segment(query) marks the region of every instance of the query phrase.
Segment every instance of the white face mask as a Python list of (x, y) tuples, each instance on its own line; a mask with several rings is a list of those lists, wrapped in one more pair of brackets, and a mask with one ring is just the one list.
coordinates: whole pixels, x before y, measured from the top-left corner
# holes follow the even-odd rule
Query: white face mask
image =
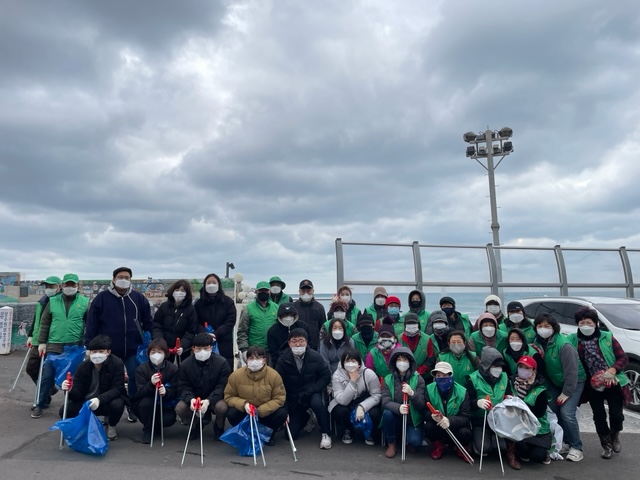
[(279, 319), (279, 320), (282, 325), (286, 327), (289, 327), (294, 324), (296, 320), (294, 316), (286, 316)]
[(77, 293), (78, 289), (77, 287), (64, 287), (63, 290), (63, 294), (67, 296), (73, 296)]
[(490, 369), (490, 373), (493, 377), (498, 378), (500, 377), (503, 371), (501, 367), (491, 367)]
[(58, 290), (55, 288), (48, 288), (44, 290), (47, 297), (51, 297), (57, 294)]
[(157, 366), (161, 365), (164, 360), (165, 356), (164, 353), (160, 353), (156, 352), (158, 353), (153, 353), (149, 356), (151, 363)]
[(344, 336), (344, 331), (340, 329), (341, 330), (333, 330), (332, 333), (333, 338), (337, 340), (341, 340)]
[(406, 325), (405, 326), (405, 334), (412, 337), (413, 336), (417, 335), (419, 332), (419, 325), (417, 324), (408, 324)]
[(509, 320), (514, 324), (519, 324), (523, 321), (524, 317), (522, 314), (513, 314), (509, 315)]
[(194, 353), (196, 360), (200, 361), (204, 361), (208, 360), (211, 356), (211, 350), (199, 350), (201, 351), (197, 351)]
[(379, 297), (374, 300), (374, 301), (376, 305), (380, 306), (384, 306), (386, 302), (386, 299), (383, 297)]
[(340, 298), (340, 300), (348, 304), (351, 300), (351, 296), (349, 295), (341, 295)]
[(351, 373), (357, 370), (358, 370), (359, 366), (357, 362), (345, 362), (344, 365), (345, 370)]
[(173, 293), (173, 297), (177, 304), (183, 301), (186, 297), (186, 292), (178, 291), (174, 291)]
[(122, 279), (117, 279), (115, 282), (115, 286), (118, 288), (123, 289), (127, 289), (129, 288), (131, 284), (130, 280)]
[(496, 331), (495, 327), (491, 326), (487, 326), (481, 328), (482, 333), (485, 337), (490, 338), (494, 336)]
[(248, 369), (252, 372), (256, 372), (262, 369), (264, 365), (264, 361), (261, 359), (257, 360), (248, 360), (247, 365)]
[(333, 318), (343, 320), (346, 318), (346, 313), (341, 311), (337, 311), (333, 313)]
[(511, 348), (514, 352), (517, 352), (521, 350), (523, 346), (523, 343), (521, 342), (510, 342), (509, 344)]
[(408, 370), (410, 365), (408, 361), (404, 361), (400, 360), (396, 362), (396, 366), (399, 372), (403, 373), (407, 371)]
[(550, 338), (552, 336), (554, 332), (553, 328), (547, 327), (542, 327), (537, 329), (537, 333), (541, 338), (546, 339)]
[(282, 290), (280, 286), (271, 286), (270, 288), (270, 292), (275, 295), (279, 294)]
[(495, 315), (499, 313), (501, 309), (500, 310), (500, 306), (496, 305), (488, 305), (486, 309), (489, 314)]
[(109, 354), (101, 353), (92, 353), (91, 355), (90, 353), (90, 358), (91, 362), (97, 365), (97, 364), (101, 364), (107, 359), (108, 355)]
[(205, 285), (205, 291), (210, 294), (214, 294), (218, 292), (219, 288), (219, 286), (218, 284), (211, 283)]
[(291, 347), (291, 350), (294, 355), (300, 357), (305, 354), (306, 350), (306, 347), (301, 346), (297, 346), (295, 347)]
[(595, 332), (595, 328), (594, 326), (586, 325), (582, 325), (584, 326), (580, 326), (579, 329), (582, 334), (586, 336), (591, 336)]
[(300, 298), (303, 302), (307, 302), (307, 303), (311, 301), (313, 297), (313, 295), (309, 294), (302, 294), (300, 297)]

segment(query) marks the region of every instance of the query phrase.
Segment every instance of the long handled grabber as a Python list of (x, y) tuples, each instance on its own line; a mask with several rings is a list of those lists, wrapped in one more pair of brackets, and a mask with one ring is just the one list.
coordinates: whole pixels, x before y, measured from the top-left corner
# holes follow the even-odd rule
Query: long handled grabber
[(34, 405), (32, 406), (36, 407), (39, 403), (40, 399), (40, 388), (42, 380), (44, 361), (45, 354), (43, 351), (40, 355), (40, 363), (37, 383), (36, 386), (36, 390), (34, 400)]
[[(405, 462), (406, 454), (406, 443), (407, 421), (408, 413), (403, 414), (402, 425), (402, 439), (401, 460), (403, 464)], [(403, 392), (403, 405), (408, 405), (408, 394)]]
[(496, 438), (498, 453), (500, 463), (503, 476), (504, 476), (504, 467), (501, 452), (500, 446), (499, 437), (497, 432), (495, 432), (496, 425), (495, 420), (495, 416), (494, 419), (494, 432), (496, 436)]
[[(448, 434), (456, 446), (463, 455), (467, 462), (473, 465), (474, 461), (473, 457), (469, 454), (452, 432), (449, 428), (444, 429)], [(433, 415), (436, 415), (442, 417), (442, 413), (433, 407), (433, 405), (429, 402), (427, 402), (427, 406)]]
[[(484, 417), (482, 433), (481, 449), (480, 456), (479, 472), (481, 472), (483, 460), (484, 450), (484, 445), (486, 428), (487, 418), (487, 410), (484, 410)], [(490, 396), (486, 394), (486, 400), (490, 402)], [(498, 448), (499, 450), (499, 446), (498, 444)]]
[[(72, 381), (73, 381), (71, 373), (67, 371), (66, 380), (68, 388), (64, 393), (64, 397), (63, 412), (62, 420), (65, 420), (67, 415), (68, 395), (69, 391), (72, 387)], [(59, 448), (62, 449), (63, 447), (63, 432), (61, 431), (60, 435), (60, 439)]]
[(250, 427), (251, 435), (252, 449), (254, 466), (257, 465), (256, 457), (255, 444), (254, 424), (252, 418), (252, 413), (253, 411), (250, 406), (250, 414), (249, 412), (250, 418)]
[[(266, 462), (264, 453), (264, 449), (260, 435), (258, 425), (257, 414), (257, 410), (255, 406), (251, 405), (250, 411), (249, 416), (250, 414), (250, 420), (253, 426), (252, 432), (254, 432), (257, 439), (258, 446), (260, 450), (263, 462), (263, 466), (266, 467)], [(255, 450), (254, 452), (254, 463), (255, 461)], [(253, 437), (252, 439), (252, 445), (253, 443)]]
[(294, 462), (297, 462), (297, 459), (296, 454), (297, 448), (296, 448), (292, 437), (291, 434), (289, 426), (289, 422), (288, 418), (286, 419), (285, 424), (289, 438), (293, 456), (294, 460)]
[[(182, 468), (184, 461), (190, 438), (194, 420), (196, 415), (196, 413), (200, 411), (202, 407), (202, 403), (200, 397), (196, 397), (194, 404), (194, 409), (186, 441), (182, 459), (181, 464), (181, 468)], [(203, 457), (202, 434), (202, 419), (200, 415), (200, 433), (201, 455), (201, 467), (203, 464)]]
[(21, 365), (16, 378), (10, 390), (8, 391), (10, 392), (14, 390), (19, 379), (23, 369), (24, 369), (25, 365), (30, 354), (31, 349), (31, 345), (29, 343), (29, 347), (26, 354), (24, 359)]
[(168, 350), (171, 355), (175, 355), (177, 364), (179, 367), (181, 364), (181, 358), (177, 353), (178, 349), (180, 348), (181, 344), (180, 337), (176, 338), (175, 347)]
[[(162, 378), (161, 373), (158, 372), (159, 380), (155, 385), (154, 405), (153, 407), (152, 424), (151, 435), (150, 448), (153, 448), (153, 443), (155, 428), (156, 412), (158, 400), (159, 393), (159, 389), (162, 385)], [(160, 409), (162, 416), (162, 406)], [(164, 441), (162, 441), (162, 446), (164, 445)], [(164, 426), (161, 426), (162, 431)], [(162, 434), (163, 436), (163, 431)]]

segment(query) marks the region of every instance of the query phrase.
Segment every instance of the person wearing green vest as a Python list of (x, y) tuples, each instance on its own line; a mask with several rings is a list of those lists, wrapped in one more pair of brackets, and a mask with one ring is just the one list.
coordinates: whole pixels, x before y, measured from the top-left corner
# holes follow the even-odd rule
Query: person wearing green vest
[(516, 470), (520, 470), (521, 466), (519, 459), (526, 462), (530, 461), (549, 465), (551, 461), (549, 453), (552, 443), (552, 436), (547, 415), (548, 398), (544, 378), (538, 372), (538, 361), (532, 356), (524, 355), (518, 359), (515, 372), (511, 379), (513, 393), (525, 402), (531, 411), (539, 420), (541, 427), (536, 435), (518, 442), (507, 441), (507, 459), (510, 466)]
[(511, 328), (507, 334), (508, 335), (506, 347), (501, 352), (507, 364), (505, 368), (509, 377), (516, 373), (516, 366), (518, 361), (522, 356), (527, 355), (533, 357), (543, 368), (542, 373), (544, 370), (544, 364), (541, 349), (532, 343), (529, 343), (524, 332), (517, 328)]
[(324, 323), (320, 333), (320, 339), (322, 340), (327, 334), (329, 330), (329, 325), (332, 319), (342, 320), (345, 324), (347, 329), (346, 332), (349, 336), (352, 336), (355, 330), (355, 323), (351, 323), (351, 321), (347, 319), (348, 305), (341, 300), (335, 300), (330, 305), (327, 317), (328, 319)]
[(293, 301), (290, 295), (283, 292), (286, 286), (285, 282), (281, 280), (279, 276), (274, 276), (269, 279), (270, 291), (270, 300), (279, 305), (286, 303), (292, 303)]
[(420, 331), (420, 325), (418, 315), (414, 313), (409, 313), (404, 318), (404, 332), (400, 335), (399, 340), (401, 345), (410, 349), (413, 354), (417, 366), (416, 371), (424, 378), (428, 374), (429, 370), (427, 363), (428, 362), (427, 351), (427, 346), (429, 338), (426, 334)]
[(373, 319), (371, 315), (366, 312), (358, 317), (357, 324), (357, 333), (354, 334), (352, 338), (353, 339), (355, 348), (360, 352), (362, 359), (366, 359), (367, 355), (371, 349), (376, 346), (379, 336), (378, 332), (375, 332), (373, 328)]
[[(389, 361), (390, 374), (385, 377), (382, 384), (381, 405), (383, 411), (382, 426), (387, 447), (385, 455), (388, 459), (396, 456), (396, 437), (400, 434), (402, 423), (402, 415), (408, 415), (405, 441), (408, 446), (409, 451), (414, 451), (421, 446), (423, 438), (423, 413), (425, 406), (425, 384), (423, 379), (416, 371), (416, 364), (413, 355), (407, 347), (398, 347), (391, 354)], [(407, 403), (403, 402), (406, 397)]]
[[(38, 336), (38, 354), (53, 357), (63, 353), (65, 346), (82, 345), (86, 317), (89, 303), (88, 299), (78, 293), (78, 286), (79, 280), (77, 275), (69, 273), (62, 278), (62, 295), (51, 296), (49, 302), (44, 308), (40, 320), (40, 330)], [(40, 386), (39, 399), (31, 414), (31, 418), (41, 418), (43, 409), (48, 407), (51, 400), (49, 394), (55, 383), (55, 370), (51, 362), (45, 362)]]
[[(432, 327), (433, 333), (428, 335), (427, 350), (427, 356), (428, 360), (427, 365), (429, 371), (435, 366), (437, 359), (437, 355), (448, 347), (448, 336), (449, 332), (448, 319), (445, 313), (441, 310), (436, 310), (429, 316), (429, 323)], [(433, 377), (429, 376), (429, 378), (425, 378), (426, 383), (430, 383)]]
[(504, 371), (505, 362), (499, 351), (492, 347), (484, 347), (478, 370), (470, 375), (467, 381), (466, 386), (469, 396), (472, 414), (472, 434), (474, 451), (479, 455), (482, 449), (482, 444), (484, 443), (484, 455), (506, 446), (503, 439), (498, 444), (497, 437), (489, 427), (485, 427), (485, 435), (484, 442), (482, 437), (484, 424), (487, 420), (487, 413), (493, 406), (501, 402), (505, 396), (512, 394), (507, 375)]
[(348, 306), (346, 320), (350, 322), (354, 325), (357, 325), (357, 320), (360, 315), (360, 312), (353, 297), (352, 289), (346, 285), (342, 285), (339, 289), (336, 296)]
[(449, 333), (448, 338), (448, 348), (440, 352), (437, 357), (437, 362), (446, 362), (450, 364), (453, 370), (453, 377), (455, 382), (460, 385), (465, 385), (469, 375), (478, 369), (480, 360), (474, 352), (470, 352), (466, 347), (467, 341), (464, 333), (461, 329)]
[[(624, 416), (623, 409), (625, 402), (624, 389), (629, 390), (629, 380), (623, 371), (628, 363), (628, 358), (619, 343), (609, 331), (602, 331), (599, 327), (598, 313), (590, 308), (584, 307), (577, 310), (574, 316), (578, 326), (578, 331), (570, 336), (572, 343), (577, 346), (579, 358), (590, 381), (585, 383), (585, 390), (592, 410), (595, 427), (603, 449), (601, 457), (609, 460), (612, 456), (612, 452), (620, 453), (621, 447), (619, 435), (623, 428)], [(608, 405), (609, 425), (607, 421), (607, 412), (605, 408), (605, 401)]]
[(362, 313), (369, 313), (373, 317), (374, 321), (374, 327), (376, 324), (376, 322), (386, 316), (387, 312), (385, 306), (386, 300), (388, 296), (386, 289), (381, 286), (379, 286), (374, 289), (373, 298), (373, 303), (369, 306), (364, 309)]
[(423, 292), (419, 290), (414, 290), (409, 293), (408, 297), (408, 301), (409, 311), (403, 315), (405, 316), (410, 313), (416, 314), (418, 317), (420, 325), (420, 330), (424, 332), (426, 331), (427, 321), (431, 312), (425, 310), (426, 302), (426, 298)]
[(545, 376), (547, 389), (550, 399), (549, 406), (558, 417), (558, 423), (563, 428), (564, 436), (563, 441), (568, 445), (563, 447), (560, 453), (566, 453), (566, 460), (573, 462), (580, 462), (584, 457), (577, 414), (577, 410), (584, 387), (585, 381), (585, 373), (579, 361), (577, 351), (569, 339), (560, 333), (560, 326), (557, 320), (549, 313), (539, 313), (534, 320), (534, 327), (536, 331), (536, 338), (535, 343), (544, 351)]
[[(449, 327), (452, 330), (463, 330), (467, 339), (471, 335), (472, 327), (468, 315), (456, 311), (456, 304), (454, 298), (447, 296), (445, 296), (440, 299), (439, 304), (440, 308), (447, 316)], [(427, 321), (426, 333), (431, 334), (434, 332), (431, 324)]]
[(488, 346), (495, 348), (500, 352), (506, 347), (506, 334), (498, 329), (498, 324), (493, 314), (486, 312), (480, 315), (476, 323), (478, 330), (473, 332), (470, 337), (468, 343), (468, 347), (470, 351), (475, 352), (481, 359), (483, 352), (483, 347)]
[(501, 322), (498, 329), (506, 333), (513, 328), (517, 328), (523, 331), (526, 337), (527, 342), (531, 343), (534, 341), (536, 333), (533, 327), (533, 324), (531, 319), (526, 318), (524, 307), (520, 302), (515, 301), (508, 304), (507, 309), (508, 318), (505, 318), (503, 322)]
[(496, 295), (491, 294), (486, 297), (484, 301), (485, 307), (485, 312), (492, 314), (497, 321), (498, 325), (502, 324), (506, 317), (502, 310), (502, 300)]
[(255, 300), (247, 305), (242, 312), (238, 325), (237, 336), (238, 349), (244, 355), (250, 346), (257, 346), (266, 349), (268, 348), (267, 333), (270, 327), (275, 324), (277, 319), (278, 305), (274, 302), (270, 300), (269, 283), (265, 281), (260, 281), (256, 286), (256, 296)]
[(441, 458), (447, 445), (455, 449), (457, 456), (467, 462), (464, 455), (454, 443), (446, 432), (447, 428), (458, 440), (468, 453), (472, 436), (471, 429), (471, 412), (469, 396), (465, 388), (454, 381), (452, 366), (446, 362), (438, 362), (431, 372), (435, 381), (426, 387), (425, 401), (430, 402), (438, 413), (431, 413), (425, 410), (425, 434), (432, 446), (431, 456), (435, 461)]
[(381, 327), (376, 345), (368, 352), (365, 361), (366, 367), (375, 371), (378, 376), (382, 381), (387, 375), (391, 373), (388, 362), (394, 349), (399, 348), (393, 327), (385, 324)]
[(383, 318), (376, 320), (374, 327), (376, 331), (379, 331), (381, 324), (388, 324), (393, 326), (398, 337), (404, 330), (401, 320), (400, 312), (401, 302), (397, 296), (388, 296), (385, 302), (385, 307), (387, 314)]

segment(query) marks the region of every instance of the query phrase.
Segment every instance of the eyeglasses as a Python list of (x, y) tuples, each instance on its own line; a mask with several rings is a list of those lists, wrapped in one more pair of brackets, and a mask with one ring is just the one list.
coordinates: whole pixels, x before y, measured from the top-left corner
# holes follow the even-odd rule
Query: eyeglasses
[(289, 344), (293, 346), (304, 346), (307, 344), (307, 340), (301, 339), (297, 339), (299, 340), (289, 340)]

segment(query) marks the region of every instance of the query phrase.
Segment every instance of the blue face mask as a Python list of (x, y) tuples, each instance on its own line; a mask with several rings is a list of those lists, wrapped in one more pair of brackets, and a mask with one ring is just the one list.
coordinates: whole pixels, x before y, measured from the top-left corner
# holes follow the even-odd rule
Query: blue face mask
[(436, 378), (434, 379), (437, 387), (440, 392), (445, 393), (451, 390), (453, 386), (454, 382), (454, 380), (453, 376), (448, 376), (450, 377), (442, 377)]
[(387, 311), (390, 316), (395, 317), (399, 316), (399, 308), (397, 307), (389, 307)]

